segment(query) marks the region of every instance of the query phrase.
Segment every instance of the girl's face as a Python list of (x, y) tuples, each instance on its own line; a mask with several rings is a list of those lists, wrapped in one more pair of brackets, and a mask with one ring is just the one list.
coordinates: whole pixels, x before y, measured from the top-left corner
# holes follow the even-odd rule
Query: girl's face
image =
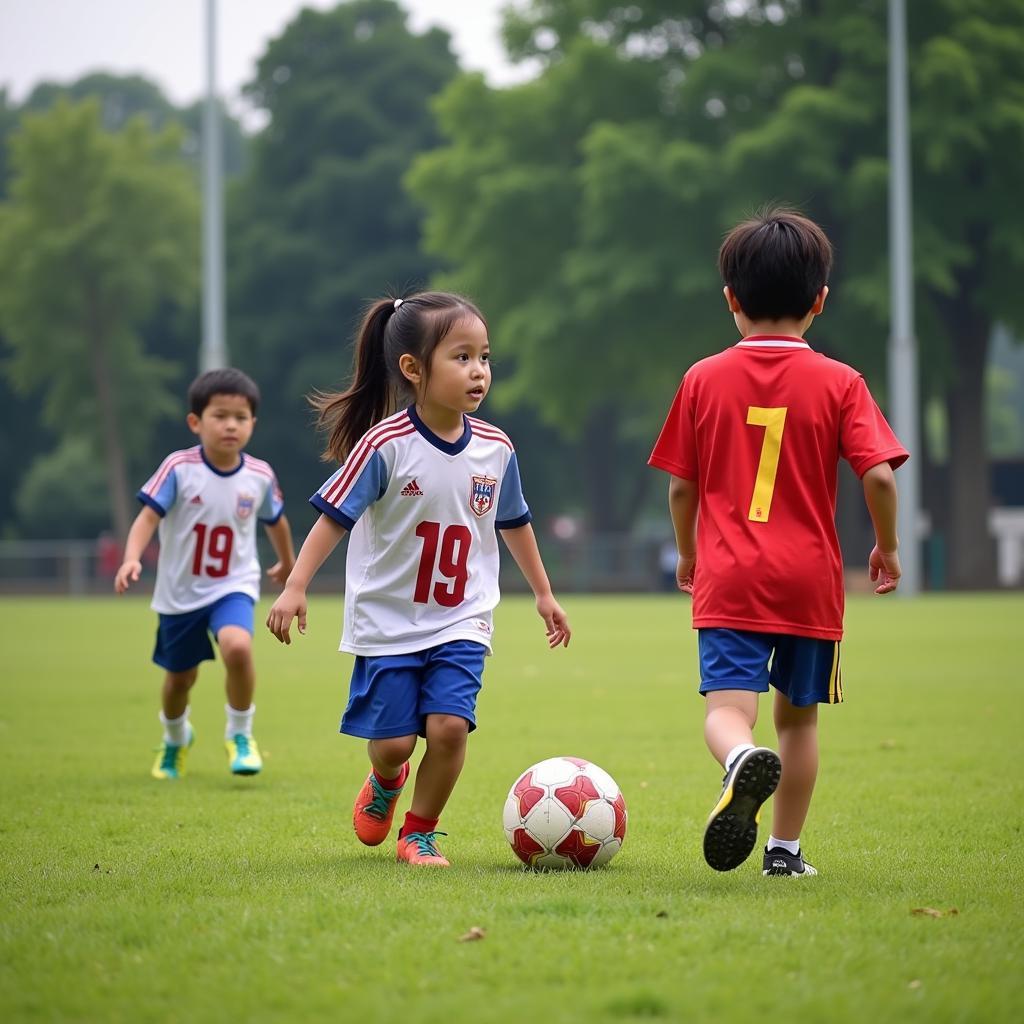
[(485, 397), (491, 384), (491, 371), (487, 331), (483, 323), (476, 317), (470, 317), (456, 323), (435, 349), (431, 357), (429, 374), (425, 382), (420, 374), (413, 382), (416, 388), (418, 402), (424, 406), (459, 414), (476, 412)]

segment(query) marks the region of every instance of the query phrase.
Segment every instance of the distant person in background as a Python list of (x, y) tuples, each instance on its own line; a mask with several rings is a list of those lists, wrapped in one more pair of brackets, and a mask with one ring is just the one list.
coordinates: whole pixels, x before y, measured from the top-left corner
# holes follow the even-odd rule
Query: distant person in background
[[(818, 767), (817, 708), (843, 700), (839, 651), (844, 613), (843, 566), (835, 525), (838, 460), (845, 458), (861, 479), (877, 542), (867, 561), (877, 595), (895, 591), (901, 574), (897, 548), (897, 493), (893, 470), (908, 458), (855, 369), (814, 352), (802, 338), (825, 303), (833, 250), (821, 227), (796, 212), (781, 208), (768, 210), (732, 229), (718, 254), (726, 301), (742, 339), (734, 347), (698, 362), (685, 373), (649, 463), (670, 473), (669, 500), (678, 554), (676, 576), (679, 589), (693, 595), (693, 626), (697, 629), (702, 693), (706, 698), (705, 738), (712, 753), (725, 767), (724, 787), (705, 828), (704, 854), (709, 866), (725, 872), (744, 862), (756, 844), (760, 807), (774, 792), (773, 823), (762, 861), (764, 875), (805, 876), (818, 873), (803, 857), (799, 838), (808, 812)], [(759, 693), (775, 687), (774, 718), (780, 752), (753, 744)]]
[[(412, 803), (398, 834), (396, 860), (415, 866), (448, 867), (438, 848), (438, 821), (463, 768), (469, 732), (476, 728), (475, 708), (486, 656), (491, 650), (492, 612), (499, 600), (497, 530), (532, 588), (550, 647), (569, 646), (569, 620), (554, 598), (534, 535), (512, 444), (501, 430), (474, 416), (491, 384), (489, 338), (483, 316), (468, 300), (448, 293), (425, 292), (402, 299), (380, 299), (368, 309), (356, 341), (353, 382), (344, 393), (318, 394), (313, 399), (329, 437), (325, 459), (342, 463), (310, 501), (321, 514), (307, 536), (284, 591), (269, 613), (267, 627), (285, 644), (296, 616), (300, 633), (306, 632), (306, 590), (317, 570), (349, 531), (342, 650), (356, 655), (341, 732), (366, 739), (371, 770), (357, 796), (352, 814), (356, 835), (363, 844), (377, 846), (389, 836), (397, 801), (411, 773), (409, 762), (420, 735), (426, 738), (426, 750), (417, 770)], [(400, 398), (412, 403), (394, 412)]]
[(268, 464), (244, 452), (255, 425), (260, 396), (256, 383), (238, 369), (217, 369), (202, 374), (189, 386), (187, 423), (200, 444), (170, 454), (138, 493), (143, 507), (129, 531), (122, 563), (115, 576), (115, 591), (122, 594), (141, 576), (143, 555), (158, 526), (160, 546), (152, 608), (160, 615), (153, 661), (165, 670), (160, 718), (164, 728), (163, 743), (151, 773), (163, 781), (183, 777), (187, 753), (196, 736), (189, 720), (189, 696), (202, 661), (215, 659), (209, 633), (216, 639), (225, 666), (227, 698), (225, 740), (231, 773), (252, 776), (262, 769), (262, 757), (252, 733), (255, 674), (252, 653), (255, 603), (259, 596), (260, 570), (257, 552), (257, 521), (263, 524), (279, 561), (268, 570), (268, 576), (282, 585), (294, 563), (292, 539), (275, 474)]

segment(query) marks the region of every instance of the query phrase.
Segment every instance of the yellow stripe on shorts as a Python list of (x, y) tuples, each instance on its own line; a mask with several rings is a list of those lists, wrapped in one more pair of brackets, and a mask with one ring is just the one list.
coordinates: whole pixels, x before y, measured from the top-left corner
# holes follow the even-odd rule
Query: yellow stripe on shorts
[(829, 683), (829, 704), (842, 702), (843, 699), (839, 658), (839, 652), (840, 646), (838, 640), (834, 645), (834, 651)]

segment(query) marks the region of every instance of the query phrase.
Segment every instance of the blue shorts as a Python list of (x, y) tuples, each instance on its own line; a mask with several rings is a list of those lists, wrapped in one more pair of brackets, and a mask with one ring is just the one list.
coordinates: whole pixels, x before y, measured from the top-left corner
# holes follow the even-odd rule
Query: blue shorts
[(215, 654), (208, 634), (217, 635), (225, 626), (238, 626), (252, 634), (254, 629), (254, 600), (246, 594), (231, 593), (202, 608), (180, 614), (160, 614), (155, 648), (152, 661), (170, 672), (183, 672), (195, 667), (204, 660), (214, 660)]
[(762, 633), (721, 628), (698, 629), (698, 642), (702, 693), (731, 689), (767, 692), (770, 684), (785, 695), (794, 706), (802, 707), (817, 703), (839, 703), (843, 701), (839, 642), (785, 634)]
[(482, 644), (467, 640), (457, 640), (420, 651), (406, 654), (381, 656), (356, 656), (350, 684), (349, 701), (339, 726), (342, 733), (369, 739), (386, 738), (418, 734), (425, 737), (425, 719), (428, 714), (447, 714), (459, 716), (467, 720), (471, 732), (476, 728), (475, 712), (476, 698), (481, 686), (486, 649)]

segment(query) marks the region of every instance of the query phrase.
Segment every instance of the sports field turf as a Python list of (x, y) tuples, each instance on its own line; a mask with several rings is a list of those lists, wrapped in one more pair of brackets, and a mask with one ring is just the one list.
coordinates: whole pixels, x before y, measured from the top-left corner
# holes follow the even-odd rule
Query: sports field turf
[[(718, 795), (721, 774), (703, 747), (688, 604), (683, 597), (568, 597), (564, 602), (576, 632), (569, 651), (548, 652), (530, 601), (508, 597), (497, 612), (496, 654), (489, 664), (466, 769), (442, 823), (451, 871), (415, 871), (393, 864), (393, 844), (363, 849), (350, 831), (351, 800), (367, 769), (361, 743), (336, 734), (351, 659), (335, 653), (341, 600), (315, 598), (308, 635), (287, 648), (258, 632), (257, 731), (268, 765), (254, 780), (229, 777), (222, 745), (223, 697), (219, 668), (208, 664), (193, 695), (197, 739), (186, 779), (174, 784), (151, 780), (159, 671), (149, 663), (154, 619), (144, 599), (0, 600), (6, 660), (0, 708), (0, 864), (0, 1019), (7, 1021), (474, 1021), (922, 1021), (1018, 1020), (1024, 1000), (1024, 746), (1024, 596), (851, 599), (843, 658), (846, 705), (822, 710), (822, 771), (803, 845), (822, 875), (812, 880), (763, 879), (757, 854), (735, 872), (717, 875), (704, 865), (699, 847), (704, 819)], [(500, 830), (502, 800), (521, 769), (555, 753), (588, 757), (611, 772), (625, 792), (631, 817), (625, 848), (607, 869), (589, 874), (536, 875), (519, 869)], [(481, 941), (458, 941), (474, 925), (486, 931)], [(767, 703), (758, 739), (771, 739)]]

